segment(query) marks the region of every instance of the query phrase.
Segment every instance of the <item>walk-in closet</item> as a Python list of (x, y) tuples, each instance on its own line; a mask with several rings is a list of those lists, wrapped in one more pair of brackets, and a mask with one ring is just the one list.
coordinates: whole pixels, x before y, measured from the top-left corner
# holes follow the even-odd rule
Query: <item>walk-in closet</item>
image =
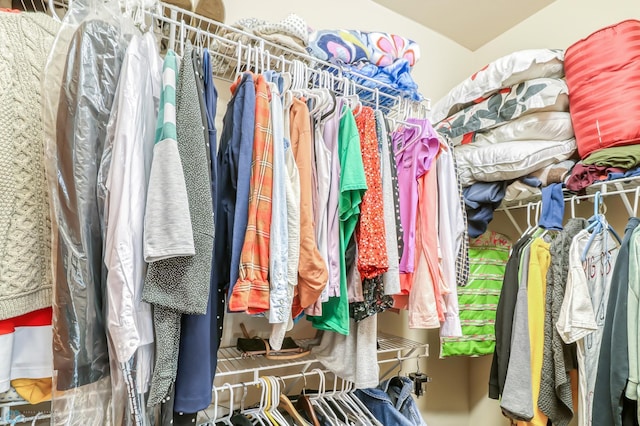
[(537, 0), (529, 2), (450, 0), (251, 1), (247, 0), (0, 0), (0, 425), (110, 426), (257, 425), (282, 426), (634, 426), (640, 419), (640, 5), (630, 0)]

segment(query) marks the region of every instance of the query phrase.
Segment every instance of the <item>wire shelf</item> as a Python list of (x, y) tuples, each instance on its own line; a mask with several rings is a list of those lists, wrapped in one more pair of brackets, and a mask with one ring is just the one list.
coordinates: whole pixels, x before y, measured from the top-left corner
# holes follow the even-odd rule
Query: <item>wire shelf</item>
[[(611, 195), (628, 194), (638, 190), (640, 186), (640, 176), (597, 182), (596, 182), (586, 188), (583, 195), (578, 195), (564, 188), (562, 189), (565, 202), (573, 200), (585, 200), (592, 199), (598, 190), (602, 195)], [(522, 199), (515, 200), (502, 203), (496, 211), (502, 211), (526, 208), (532, 204), (541, 201), (541, 195), (535, 195)]]
[[(248, 70), (257, 71), (270, 69), (276, 71), (292, 70), (295, 63), (303, 63), (308, 87), (326, 87), (337, 93), (343, 94), (348, 90), (354, 90), (363, 105), (380, 109), (387, 114), (398, 116), (409, 110), (420, 116), (425, 116), (431, 107), (431, 100), (426, 98), (419, 102), (410, 100), (408, 93), (393, 86), (361, 74), (343, 64), (323, 61), (310, 55), (302, 46), (288, 46), (277, 44), (243, 29), (238, 26), (228, 25), (199, 15), (171, 4), (160, 2), (156, 8), (144, 11), (145, 25), (153, 30), (159, 41), (162, 53), (169, 49), (181, 52), (188, 39), (195, 46), (207, 47), (212, 57), (214, 76), (221, 80), (230, 82), (235, 80), (239, 73)], [(25, 10), (49, 10), (48, 1), (58, 10), (57, 16), (69, 7), (69, 0), (20, 0)], [(349, 87), (345, 87), (345, 78), (350, 81)]]
[[(255, 381), (266, 370), (288, 369), (297, 366), (301, 371), (305, 371), (314, 364), (321, 364), (312, 352), (304, 357), (292, 360), (280, 360), (268, 359), (261, 355), (257, 356), (243, 356), (242, 352), (234, 347), (219, 348), (216, 375), (216, 381), (223, 381), (232, 376), (238, 376), (250, 374), (254, 375)], [(378, 346), (378, 363), (399, 362), (412, 357), (417, 351), (421, 357), (428, 355), (428, 344), (414, 341), (404, 338), (383, 333), (379, 333), (377, 338)], [(307, 339), (297, 340), (298, 346), (305, 347), (311, 341)]]

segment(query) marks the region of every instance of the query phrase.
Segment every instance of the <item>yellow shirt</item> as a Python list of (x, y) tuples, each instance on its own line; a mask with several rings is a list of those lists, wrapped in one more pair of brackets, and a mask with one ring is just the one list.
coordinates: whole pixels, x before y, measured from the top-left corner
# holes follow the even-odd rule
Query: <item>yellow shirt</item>
[(546, 426), (548, 418), (538, 407), (538, 399), (540, 390), (541, 374), (543, 359), (544, 333), (544, 323), (546, 299), (547, 273), (550, 266), (550, 244), (538, 237), (531, 243), (528, 276), (527, 293), (530, 348), (530, 358), (531, 368), (533, 408), (534, 416), (530, 422), (518, 422), (518, 425)]

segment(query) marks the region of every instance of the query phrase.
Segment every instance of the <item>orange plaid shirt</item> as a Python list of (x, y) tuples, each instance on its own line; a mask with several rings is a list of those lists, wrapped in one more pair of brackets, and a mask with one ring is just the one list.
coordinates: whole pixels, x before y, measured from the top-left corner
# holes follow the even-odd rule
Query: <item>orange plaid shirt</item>
[(269, 264), (269, 249), (272, 203), (273, 169), (273, 153), (272, 124), (269, 105), (270, 91), (264, 76), (254, 75), (256, 96), (254, 143), (251, 167), (250, 192), (248, 210), (248, 223), (241, 255), (239, 269), (239, 276), (228, 303), (229, 310), (235, 312), (245, 311), (249, 314), (255, 314), (269, 310), (269, 292), (270, 288), (268, 280)]

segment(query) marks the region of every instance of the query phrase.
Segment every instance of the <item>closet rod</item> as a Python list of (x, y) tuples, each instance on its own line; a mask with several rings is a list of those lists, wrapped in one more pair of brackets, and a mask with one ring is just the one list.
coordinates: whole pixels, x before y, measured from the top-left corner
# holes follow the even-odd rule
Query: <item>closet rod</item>
[[(327, 369), (317, 370), (319, 369), (313, 369), (315, 370), (303, 371), (303, 372), (286, 375), (273, 375), (265, 374), (265, 376), (277, 377), (283, 380), (299, 379), (304, 379), (309, 376), (318, 375), (320, 374), (320, 372), (326, 375), (334, 373)], [(247, 387), (254, 386), (258, 386), (262, 383), (258, 380), (254, 379), (246, 382), (230, 383), (226, 382), (218, 386), (214, 384), (213, 389), (214, 393), (216, 390), (221, 390), (229, 386), (234, 389)]]

